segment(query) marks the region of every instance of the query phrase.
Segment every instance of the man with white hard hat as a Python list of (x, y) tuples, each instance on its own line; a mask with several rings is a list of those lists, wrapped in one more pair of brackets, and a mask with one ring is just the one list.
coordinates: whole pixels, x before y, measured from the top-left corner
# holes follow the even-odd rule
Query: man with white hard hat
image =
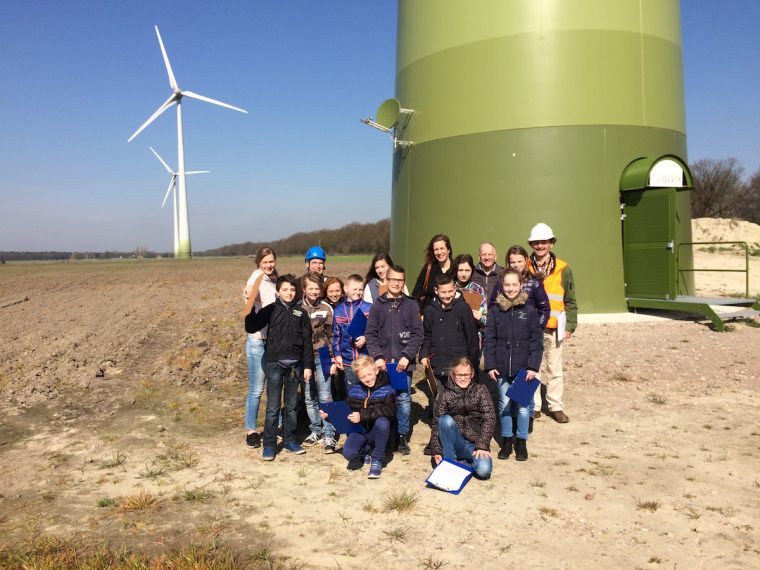
[[(544, 352), (540, 375), (542, 383), (546, 385), (546, 398), (550, 415), (557, 423), (566, 423), (570, 420), (564, 411), (563, 397), (563, 361), (562, 357), (564, 342), (570, 339), (577, 326), (577, 307), (574, 282), (572, 272), (568, 264), (554, 255), (551, 251), (557, 240), (551, 228), (546, 223), (538, 223), (531, 230), (528, 242), (533, 250), (528, 263), (528, 269), (536, 277), (542, 281), (550, 303), (550, 317), (544, 330)], [(541, 401), (540, 390), (536, 390), (533, 418), (541, 417)]]

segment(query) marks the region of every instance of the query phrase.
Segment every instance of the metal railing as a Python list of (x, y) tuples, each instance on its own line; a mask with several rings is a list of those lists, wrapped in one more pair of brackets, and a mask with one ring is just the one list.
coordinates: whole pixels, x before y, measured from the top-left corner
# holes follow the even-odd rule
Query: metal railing
[[(745, 296), (749, 299), (749, 248), (747, 242), (741, 241), (713, 241), (711, 242), (687, 242), (679, 243), (676, 259), (677, 270), (679, 274), (682, 272), (696, 272), (700, 271), (721, 272), (732, 272), (745, 273)], [(739, 245), (743, 246), (745, 255), (745, 269), (719, 269), (697, 268), (682, 269), (680, 266), (680, 248), (683, 246), (693, 246), (696, 245)]]

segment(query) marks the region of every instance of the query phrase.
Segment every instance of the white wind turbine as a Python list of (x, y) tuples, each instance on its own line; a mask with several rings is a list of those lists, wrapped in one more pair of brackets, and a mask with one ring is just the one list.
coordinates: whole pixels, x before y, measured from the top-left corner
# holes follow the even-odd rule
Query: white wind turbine
[(186, 174), (185, 169), (181, 105), (183, 96), (214, 104), (247, 114), (246, 110), (185, 90), (179, 88), (175, 78), (157, 26), (154, 27), (156, 32), (166, 68), (170, 85), (173, 91), (172, 95), (159, 107), (157, 111), (142, 124), (128, 140), (130, 142), (151, 123), (166, 110), (176, 103), (177, 117), (178, 163), (177, 179), (179, 183), (177, 221), (178, 219), (178, 242), (175, 248), (175, 257), (182, 258), (190, 258), (191, 254), (186, 186)]
[[(150, 149), (171, 176), (170, 182), (160, 207), (163, 208), (165, 204), (170, 192), (172, 192), (173, 200), (173, 250), (175, 258), (178, 256), (179, 250), (178, 216), (177, 207), (177, 194), (176, 190), (178, 173), (174, 172), (162, 158), (153, 147), (149, 147)], [(186, 171), (185, 175), (208, 173), (211, 171), (205, 170), (200, 171)]]

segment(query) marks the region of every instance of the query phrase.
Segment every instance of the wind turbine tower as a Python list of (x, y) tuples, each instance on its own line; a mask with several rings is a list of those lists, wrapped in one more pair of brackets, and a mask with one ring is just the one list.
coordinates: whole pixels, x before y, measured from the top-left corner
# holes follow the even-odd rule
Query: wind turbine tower
[[(162, 202), (161, 207), (163, 209), (170, 192), (172, 192), (173, 202), (173, 253), (176, 259), (179, 254), (179, 240), (178, 223), (177, 200), (177, 193), (176, 189), (177, 183), (178, 173), (174, 172), (161, 157), (153, 147), (149, 147), (150, 149), (171, 176), (169, 185)], [(185, 175), (208, 173), (211, 171), (205, 170), (200, 171), (186, 171)]]
[(180, 89), (173, 73), (158, 27), (155, 25), (155, 29), (167, 72), (172, 94), (131, 136), (127, 141), (130, 142), (159, 116), (176, 103), (178, 154), (178, 164), (177, 179), (179, 183), (177, 222), (178, 220), (178, 242), (175, 246), (175, 258), (189, 259), (191, 255), (186, 185), (186, 177), (184, 153), (182, 117), (182, 98), (187, 97), (227, 108), (247, 114), (246, 110), (198, 94), (190, 91)]

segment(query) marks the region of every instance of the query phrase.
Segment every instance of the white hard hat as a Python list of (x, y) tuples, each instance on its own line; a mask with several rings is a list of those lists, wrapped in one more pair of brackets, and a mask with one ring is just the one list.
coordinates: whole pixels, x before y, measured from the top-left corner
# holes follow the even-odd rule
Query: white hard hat
[(528, 238), (528, 242), (543, 240), (551, 240), (556, 239), (552, 230), (551, 227), (544, 223), (537, 223), (532, 229)]

